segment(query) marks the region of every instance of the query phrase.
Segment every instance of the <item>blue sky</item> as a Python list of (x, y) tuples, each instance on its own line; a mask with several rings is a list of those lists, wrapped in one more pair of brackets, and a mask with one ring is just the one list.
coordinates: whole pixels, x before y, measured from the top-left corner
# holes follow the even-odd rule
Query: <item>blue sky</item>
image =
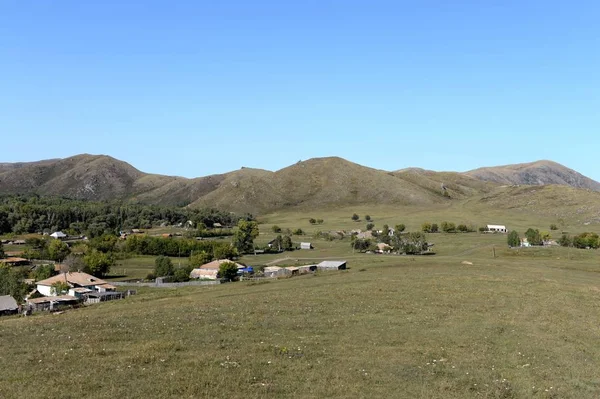
[(25, 161), (68, 156), (80, 153), (107, 154), (126, 161), (143, 171), (192, 177), (233, 170), (245, 166), (275, 170), (308, 158), (333, 155), (376, 168), (394, 170), (410, 166), (461, 171), (478, 167), (546, 159), (556, 160), (599, 181), (598, 157), (600, 138), (600, 3), (596, 1), (376, 1), (260, 1), (126, 1), (38, 1), (6, 0), (0, 1), (0, 162)]

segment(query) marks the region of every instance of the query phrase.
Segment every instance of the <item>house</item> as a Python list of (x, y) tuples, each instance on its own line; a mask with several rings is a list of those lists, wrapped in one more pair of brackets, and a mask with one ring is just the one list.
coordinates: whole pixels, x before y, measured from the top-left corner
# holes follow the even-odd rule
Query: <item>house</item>
[(217, 222), (218, 223), (213, 223), (213, 228), (222, 228), (222, 224)]
[[(103, 280), (83, 272), (66, 272), (38, 282), (36, 284), (38, 292), (45, 296), (51, 296), (55, 295), (52, 285), (58, 282), (65, 282), (69, 287), (69, 293), (83, 295), (88, 292), (82, 292), (84, 290), (73, 291), (74, 288), (85, 288), (90, 290), (89, 292), (101, 292), (114, 291), (117, 289)], [(69, 295), (75, 297), (78, 295)]]
[[(193, 269), (190, 273), (190, 279), (206, 279), (217, 280), (218, 276), (219, 269), (222, 264), (228, 262), (233, 262), (226, 259), (219, 259), (221, 260), (216, 260), (203, 265), (198, 268)], [(244, 269), (245, 266), (234, 262), (238, 269)]]
[(521, 238), (520, 241), (520, 246), (523, 247), (530, 247), (531, 245), (528, 241), (528, 239), (526, 238)]
[(29, 260), (25, 259), (26, 258), (14, 257), (10, 257), (8, 258), (0, 259), (0, 264), (10, 266), (25, 266), (30, 264)]
[(113, 300), (122, 299), (126, 298), (126, 292), (114, 291), (109, 292), (94, 292), (86, 294), (86, 303), (90, 304), (92, 303), (96, 303)]
[(347, 266), (347, 262), (345, 261), (323, 261), (317, 265), (318, 270), (345, 270)]
[(507, 229), (506, 226), (502, 225), (487, 225), (486, 227), (488, 232), (497, 233), (507, 233)]
[(0, 296), (0, 315), (7, 315), (14, 314), (18, 313), (18, 305), (16, 301), (12, 296), (8, 295), (3, 295), (5, 296)]
[(67, 234), (64, 233), (60, 231), (58, 231), (51, 234), (50, 233), (50, 237), (57, 239), (63, 239), (67, 238)]
[(25, 245), (26, 243), (26, 241), (24, 240), (16, 240), (11, 243), (14, 245)]
[(284, 277), (292, 274), (292, 272), (288, 269), (277, 266), (268, 266), (263, 269), (264, 276), (267, 277), (275, 278), (280, 277)]
[(300, 249), (307, 250), (313, 249), (313, 247), (311, 243), (307, 242), (301, 242), (300, 245)]

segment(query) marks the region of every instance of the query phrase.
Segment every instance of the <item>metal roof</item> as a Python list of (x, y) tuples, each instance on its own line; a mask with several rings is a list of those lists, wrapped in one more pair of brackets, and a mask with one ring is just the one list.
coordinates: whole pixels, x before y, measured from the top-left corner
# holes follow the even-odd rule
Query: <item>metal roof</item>
[(3, 311), (10, 310), (14, 310), (18, 309), (18, 305), (16, 301), (13, 297), (9, 295), (4, 295), (6, 296), (0, 296), (0, 312)]
[(343, 265), (347, 263), (347, 261), (324, 261), (316, 265), (320, 268), (338, 268)]

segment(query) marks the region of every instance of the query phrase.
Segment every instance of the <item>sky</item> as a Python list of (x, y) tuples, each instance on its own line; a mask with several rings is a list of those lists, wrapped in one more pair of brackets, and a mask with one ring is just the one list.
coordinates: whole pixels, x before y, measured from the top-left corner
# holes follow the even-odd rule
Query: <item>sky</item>
[(447, 0), (382, 1), (326, 0), (155, 1), (151, 0), (53, 1), (1, 0), (0, 9), (0, 162), (31, 161), (86, 153), (111, 155), (145, 172), (194, 177), (230, 171), (244, 166), (274, 170), (314, 157), (337, 156), (378, 169), (395, 170), (407, 167), (461, 171), (479, 167), (552, 159), (600, 181), (598, 156), (600, 145), (600, 5), (599, 1)]

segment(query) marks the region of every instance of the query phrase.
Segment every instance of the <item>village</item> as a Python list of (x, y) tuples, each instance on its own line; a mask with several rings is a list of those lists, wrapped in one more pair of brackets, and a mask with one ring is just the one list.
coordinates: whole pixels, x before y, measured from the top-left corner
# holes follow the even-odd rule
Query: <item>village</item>
[[(315, 248), (328, 242), (349, 240), (353, 254), (398, 256), (435, 255), (432, 249), (435, 244), (426, 240), (425, 233), (436, 234), (440, 230), (435, 223), (422, 223), (421, 232), (405, 232), (403, 224), (392, 227), (385, 225), (380, 229), (374, 229), (371, 222), (366, 230), (357, 229), (347, 230), (318, 231), (314, 235), (316, 241), (302, 241), (294, 245), (290, 238), (293, 234), (281, 236), (281, 229), (273, 225), (273, 234), (277, 236), (269, 240), (263, 246), (251, 244), (252, 250), (242, 257), (217, 258), (194, 266), (187, 266), (185, 279), (173, 280), (173, 269), (145, 279), (131, 279), (123, 281), (113, 281), (110, 277), (100, 278), (60, 262), (29, 259), (20, 256), (24, 251), (5, 251), (5, 258), (0, 259), (0, 266), (27, 269), (33, 271), (44, 267), (52, 269), (51, 276), (40, 280), (29, 278), (23, 280), (29, 289), (21, 302), (6, 294), (0, 298), (0, 314), (21, 314), (26, 315), (42, 311), (54, 312), (108, 301), (124, 299), (136, 293), (135, 287), (180, 287), (194, 285), (200, 286), (231, 281), (255, 281), (288, 278), (335, 270), (349, 270), (347, 259), (322, 259), (316, 262), (309, 261), (317, 258), (304, 256), (275, 258), (261, 265), (256, 263), (256, 259), (269, 254), (282, 254), (288, 251), (307, 253), (315, 252)], [(480, 234), (507, 235), (509, 248), (526, 248), (536, 246), (559, 246), (565, 244), (560, 240), (551, 239), (549, 234), (529, 229), (523, 238), (514, 231), (510, 231), (505, 225), (490, 224), (478, 229)], [(147, 237), (172, 243), (182, 240), (191, 226), (191, 222), (174, 226), (172, 232), (146, 232), (140, 229), (132, 229), (126, 232), (121, 231), (118, 238), (122, 243)], [(70, 252), (80, 244), (90, 241), (84, 236), (71, 236), (59, 230), (47, 235), (49, 239), (60, 243)], [(476, 233), (474, 228), (442, 221), (441, 229), (444, 234)], [(16, 248), (27, 245), (32, 240), (22, 239), (3, 239), (1, 243), (8, 248)], [(218, 223), (211, 227), (227, 237), (231, 228)], [(199, 240), (205, 245), (213, 241)], [(232, 269), (227, 276), (226, 268)]]

